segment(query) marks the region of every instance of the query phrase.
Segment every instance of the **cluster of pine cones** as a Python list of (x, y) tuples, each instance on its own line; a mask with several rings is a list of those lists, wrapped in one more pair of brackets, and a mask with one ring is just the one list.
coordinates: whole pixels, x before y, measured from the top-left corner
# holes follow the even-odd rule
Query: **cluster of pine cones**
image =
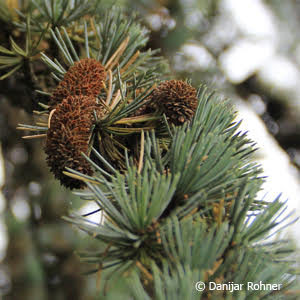
[[(88, 155), (90, 138), (91, 138), (93, 124), (95, 123), (94, 112), (101, 114), (102, 107), (97, 102), (97, 97), (103, 89), (107, 75), (105, 69), (99, 61), (89, 58), (85, 58), (77, 62), (66, 72), (62, 81), (58, 84), (51, 97), (49, 104), (50, 117), (46, 141), (45, 150), (47, 157), (47, 163), (57, 179), (66, 187), (71, 189), (76, 188), (82, 188), (86, 185), (81, 181), (63, 174), (67, 167), (75, 170), (87, 175), (92, 175), (93, 171), (90, 165), (82, 155), (82, 152)], [(161, 115), (165, 114), (169, 122), (175, 125), (181, 125), (185, 122), (191, 120), (197, 107), (197, 93), (195, 88), (183, 81), (176, 80), (164, 81), (157, 87), (153, 91), (149, 97), (151, 110), (156, 112)]]
[(84, 185), (82, 181), (74, 179), (63, 174), (67, 167), (71, 168), (87, 175), (92, 175), (93, 172), (90, 165), (82, 155), (82, 152), (88, 155), (88, 147), (91, 134), (91, 130), (94, 120), (93, 111), (98, 109), (96, 98), (102, 89), (106, 76), (105, 70), (101, 63), (93, 59), (86, 58), (76, 62), (68, 71), (53, 93), (49, 103), (51, 112), (55, 109), (51, 117), (47, 134), (45, 149), (47, 156), (47, 163), (57, 179), (65, 186), (69, 188), (82, 188)]

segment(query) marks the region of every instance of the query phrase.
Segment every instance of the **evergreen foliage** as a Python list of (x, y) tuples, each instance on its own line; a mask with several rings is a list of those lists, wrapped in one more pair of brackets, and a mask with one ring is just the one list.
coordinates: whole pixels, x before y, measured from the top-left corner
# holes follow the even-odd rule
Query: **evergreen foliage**
[[(69, 180), (81, 181), (82, 185), (68, 184), (60, 176), (61, 183), (69, 187), (88, 187), (83, 191), (77, 193), (83, 200), (95, 202), (99, 208), (89, 214), (100, 212), (106, 217), (103, 222), (95, 223), (75, 212), (63, 218), (87, 233), (101, 245), (99, 251), (81, 253), (82, 260), (97, 265), (98, 275), (106, 268), (110, 277), (123, 276), (134, 299), (297, 299), (290, 290), (295, 282), (294, 250), (291, 244), (283, 240), (268, 239), (288, 216), (282, 216), (286, 206), (278, 197), (271, 204), (255, 197), (263, 181), (260, 167), (251, 160), (255, 144), (247, 138), (246, 134), (238, 131), (239, 124), (235, 120), (235, 113), (228, 100), (224, 100), (204, 86), (197, 88), (197, 109), (191, 112), (193, 105), (189, 108), (189, 117), (180, 127), (170, 121), (168, 107), (162, 111), (153, 105), (153, 94), (157, 85), (167, 78), (168, 70), (166, 62), (157, 55), (157, 50), (146, 49), (149, 33), (131, 17), (114, 8), (106, 12), (101, 12), (98, 1), (35, 0), (14, 16), (15, 27), (25, 31), (24, 49), (11, 38), (11, 49), (1, 47), (0, 68), (6, 70), (1, 79), (23, 71), (24, 75), (40, 85), (39, 95), (48, 98), (35, 113), (39, 118), (35, 125), (20, 124), (19, 129), (38, 133), (24, 138), (46, 137), (48, 143), (51, 138), (51, 121), (61, 122), (63, 129), (67, 126), (62, 116), (53, 110), (61, 108), (62, 103), (50, 103), (57, 88), (74, 68), (74, 64), (88, 58), (96, 60), (103, 66), (106, 78), (100, 82), (96, 93), (87, 97), (94, 109), (87, 114), (83, 101), (87, 96), (81, 89), (78, 98), (68, 98), (68, 105), (75, 111), (72, 126), (77, 129), (76, 123), (82, 115), (86, 116), (84, 135), (72, 135), (85, 139), (70, 145), (74, 147), (80, 144), (80, 159), (62, 147), (57, 152), (62, 162), (73, 161), (60, 171)], [(200, 281), (222, 284), (237, 283), (246, 286), (248, 282), (271, 284), (281, 284), (280, 290), (249, 289), (233, 290), (212, 290), (196, 291), (195, 284)], [(47, 71), (40, 75), (34, 70), (37, 62), (47, 66)], [(1, 20), (10, 19), (2, 3), (0, 9)], [(54, 79), (45, 86), (45, 79), (50, 73)], [(83, 172), (87, 163), (94, 172)], [(66, 131), (57, 130), (56, 134), (67, 135)], [(56, 143), (65, 143), (65, 138)], [(73, 89), (78, 90), (79, 82)], [(39, 47), (44, 43), (44, 51)]]
[[(82, 254), (83, 261), (100, 264), (102, 270), (116, 265), (121, 273), (127, 271), (130, 283), (134, 282), (132, 290), (137, 299), (147, 299), (155, 295), (155, 299), (177, 299), (209, 296), (209, 292), (197, 292), (191, 288), (197, 281), (223, 283), (234, 282), (247, 286), (247, 282), (281, 283), (282, 287), (280, 293), (262, 290), (255, 291), (243, 289), (239, 291), (212, 291), (211, 296), (217, 299), (245, 299), (249, 297), (282, 299), (288, 297), (284, 294), (294, 280), (292, 262), (285, 259), (294, 252), (289, 244), (284, 241), (271, 242), (267, 238), (285, 219), (280, 217), (285, 205), (277, 199), (271, 204), (254, 198), (261, 185), (260, 168), (250, 160), (253, 149), (245, 134), (237, 132), (238, 124), (233, 123), (234, 115), (227, 102), (221, 102), (216, 95), (201, 87), (198, 92), (199, 105), (192, 123), (179, 127), (172, 127), (171, 132), (172, 140), (166, 150), (160, 150), (159, 141), (154, 132), (146, 134), (143, 167), (141, 173), (132, 163), (128, 162), (127, 173), (121, 174), (112, 168), (112, 173), (107, 173), (97, 166), (99, 175), (92, 177), (82, 176), (92, 193), (81, 193), (81, 197), (96, 202), (107, 217), (103, 224), (95, 224), (86, 219), (75, 214), (67, 219), (95, 238), (105, 243), (108, 247), (99, 252)], [(73, 175), (80, 176), (76, 171)]]

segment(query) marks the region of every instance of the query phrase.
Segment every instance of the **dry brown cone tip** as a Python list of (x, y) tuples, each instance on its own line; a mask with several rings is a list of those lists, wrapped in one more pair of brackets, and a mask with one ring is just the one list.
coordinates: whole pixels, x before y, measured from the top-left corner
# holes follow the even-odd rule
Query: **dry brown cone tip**
[(52, 110), (56, 105), (62, 102), (65, 97), (78, 95), (92, 96), (96, 97), (101, 91), (103, 87), (103, 84), (106, 78), (106, 72), (104, 66), (98, 61), (94, 59), (90, 58), (86, 58), (74, 63), (65, 74), (63, 80), (59, 83), (57, 87), (52, 94), (49, 104)]
[(191, 120), (196, 110), (198, 102), (196, 89), (187, 83), (183, 81), (177, 80), (171, 80), (163, 82), (156, 88), (154, 90), (150, 97), (151, 97), (151, 106), (158, 108), (161, 112), (165, 114), (168, 120), (171, 123), (175, 125), (181, 125), (185, 122)]
[(90, 165), (82, 155), (81, 152), (88, 154), (88, 150), (91, 133), (91, 129), (94, 121), (93, 112), (94, 110), (98, 109), (94, 96), (67, 96), (61, 103), (57, 105), (50, 121), (50, 128), (48, 129), (46, 141), (45, 150), (47, 163), (57, 179), (59, 179), (62, 185), (71, 189), (76, 188), (82, 188), (86, 185), (82, 181), (69, 177), (63, 174), (63, 171), (66, 171), (66, 167), (73, 169), (87, 175), (92, 175), (93, 173)]

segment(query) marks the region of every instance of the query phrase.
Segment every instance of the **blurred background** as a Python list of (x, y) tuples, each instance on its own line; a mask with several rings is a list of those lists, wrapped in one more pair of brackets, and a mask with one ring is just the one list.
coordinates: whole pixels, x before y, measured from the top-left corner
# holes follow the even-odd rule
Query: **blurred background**
[[(121, 0), (117, 1), (104, 1), (107, 6), (113, 2), (129, 11), (135, 10), (139, 12), (141, 22), (149, 29), (151, 38), (147, 46), (153, 49), (159, 48), (170, 64), (173, 78), (191, 78), (194, 86), (204, 83), (224, 96), (231, 99), (238, 111), (237, 120), (243, 119), (241, 129), (248, 132), (250, 138), (257, 143), (258, 150), (255, 159), (263, 166), (267, 180), (257, 198), (273, 201), (280, 193), (283, 201), (287, 200), (288, 211), (295, 210), (293, 217), (300, 216), (300, 186), (299, 182), (300, 154), (300, 36), (300, 1), (296, 0), (155, 0)], [(96, 275), (81, 276), (93, 267), (82, 264), (74, 250), (100, 247), (61, 219), (70, 209), (78, 208), (83, 212), (87, 209), (79, 199), (53, 179), (46, 165), (42, 140), (21, 140), (22, 132), (16, 131), (17, 123), (32, 123), (30, 100), (24, 92), (25, 87), (14, 76), (0, 82), (0, 185), (2, 193), (0, 197), (0, 295), (5, 299), (94, 299)], [(300, 242), (300, 224), (296, 222), (283, 233)], [(125, 299), (121, 289), (115, 292), (115, 299)], [(10, 33), (3, 30), (0, 34), (1, 41), (7, 38)]]

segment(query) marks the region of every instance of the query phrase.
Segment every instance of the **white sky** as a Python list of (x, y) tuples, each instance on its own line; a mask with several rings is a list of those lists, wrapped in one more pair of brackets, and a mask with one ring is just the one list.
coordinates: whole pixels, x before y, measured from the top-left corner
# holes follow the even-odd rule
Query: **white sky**
[[(240, 32), (240, 36), (230, 48), (220, 56), (220, 64), (223, 69), (224, 73), (231, 82), (238, 83), (243, 81), (253, 74), (257, 74), (262, 82), (278, 91), (283, 90), (293, 95), (298, 95), (300, 94), (300, 72), (296, 65), (288, 58), (279, 53), (277, 49), (277, 30), (273, 15), (269, 9), (265, 6), (261, 0), (223, 0), (223, 6), (230, 15), (238, 28)], [(287, 154), (280, 147), (272, 136), (268, 132), (264, 124), (251, 108), (242, 102), (238, 102), (237, 107), (239, 111), (239, 118), (243, 118), (242, 127), (257, 144), (259, 148), (258, 154), (266, 176), (268, 176), (259, 197), (265, 196), (265, 199), (272, 201), (282, 192), (282, 201), (289, 200), (287, 202), (289, 210), (296, 209), (296, 216), (300, 216), (300, 192), (299, 171), (293, 167)], [(299, 222), (287, 229), (300, 242), (300, 225)], [(300, 97), (298, 96), (293, 103), (300, 112)]]

